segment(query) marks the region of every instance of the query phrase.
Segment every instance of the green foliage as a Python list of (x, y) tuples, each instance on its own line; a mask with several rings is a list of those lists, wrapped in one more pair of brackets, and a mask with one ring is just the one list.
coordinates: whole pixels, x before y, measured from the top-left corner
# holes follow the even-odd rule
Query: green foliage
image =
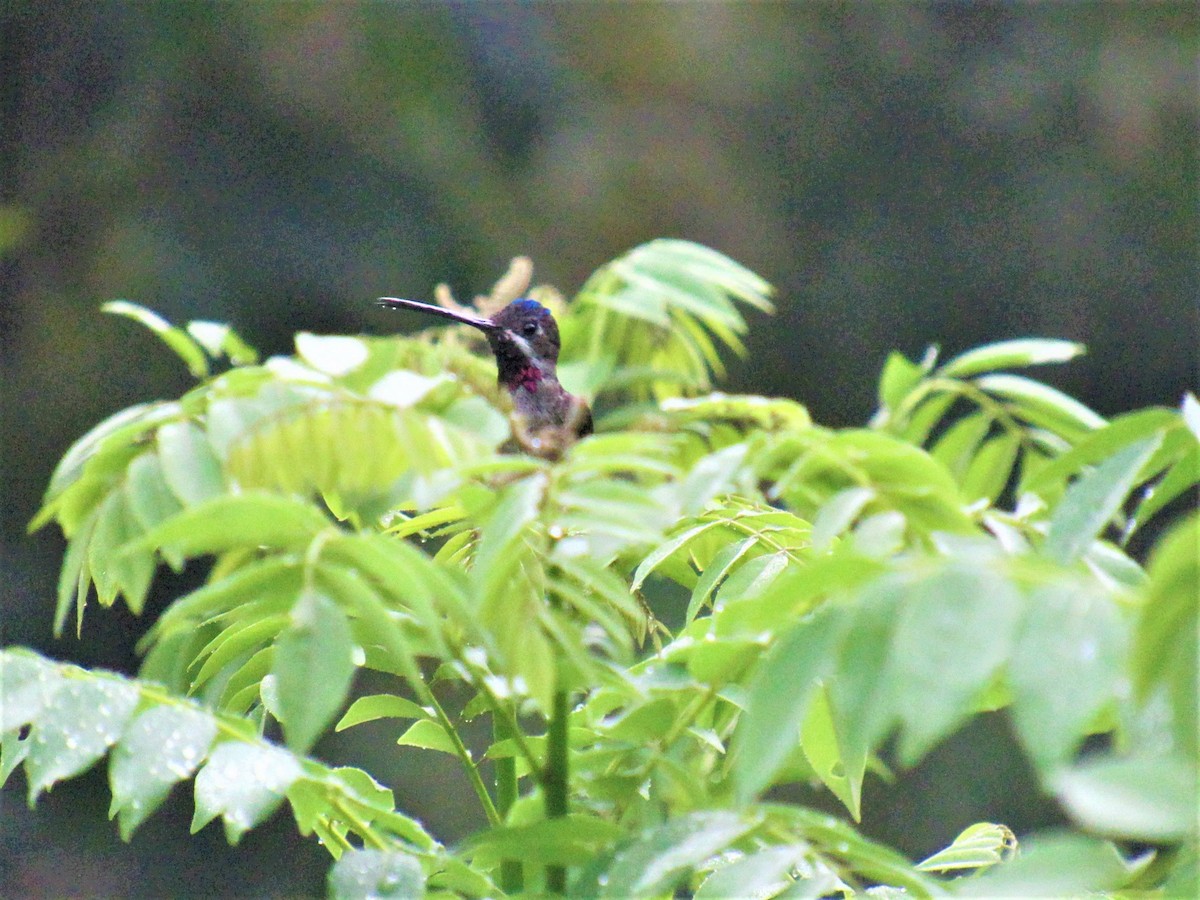
[[(108, 755), (114, 815), (127, 839), (179, 781), (195, 779), (195, 830), (220, 817), (232, 842), (287, 800), (302, 834), (315, 834), (338, 860), (328, 881), (335, 896), (491, 895), (564, 890), (582, 896), (820, 896), (881, 885), (913, 895), (1103, 891), (1173, 884), (1195, 868), (1198, 516), (1182, 517), (1157, 541), (1144, 570), (1122, 545), (1200, 478), (1197, 401), (1104, 419), (1049, 386), (1003, 370), (1070, 360), (1083, 349), (1065, 341), (1021, 340), (981, 347), (942, 364), (891, 356), (880, 380), (880, 410), (869, 429), (823, 429), (792, 401), (701, 393), (746, 328), (737, 303), (769, 311), (765, 282), (718, 254), (680, 241), (655, 241), (602, 268), (558, 314), (565, 338), (563, 370), (606, 407), (600, 428), (554, 464), (505, 452), (507, 424), (484, 358), (452, 327), (409, 338), (297, 337), (297, 355), (260, 362), (230, 328), (203, 322), (179, 329), (127, 302), (109, 308), (145, 323), (202, 379), (178, 401), (136, 406), (99, 425), (66, 453), (33, 526), (56, 522), (68, 538), (54, 621), (81, 629), (88, 599), (141, 612), (156, 566), (211, 559), (207, 583), (173, 602), (145, 634), (137, 680), (60, 665), (20, 649), (1, 652), (0, 777), (23, 765), (31, 799)], [(822, 783), (859, 821), (866, 773), (883, 761), (908, 767), (976, 714), (1005, 707), (1046, 792), (1058, 797), (1078, 831), (1039, 840), (1015, 860), (1010, 830), (983, 822), (919, 865), (864, 838), (848, 821), (762, 799), (775, 784)], [(451, 852), (436, 843), (364, 771), (327, 768), (305, 756), (326, 731), (392, 721), (397, 743), (454, 755), (490, 824)], [(486, 714), (493, 722), (494, 786), (462, 736), (462, 722)], [(391, 690), (350, 701), (359, 668), (393, 680)], [(1106, 839), (1154, 841), (1162, 854), (1126, 860)], [(669, 583), (688, 595), (680, 626), (657, 604)], [(462, 708), (445, 708), (437, 683), (456, 681), (470, 698)], [(1090, 735), (1108, 735), (1110, 749), (1078, 757)]]

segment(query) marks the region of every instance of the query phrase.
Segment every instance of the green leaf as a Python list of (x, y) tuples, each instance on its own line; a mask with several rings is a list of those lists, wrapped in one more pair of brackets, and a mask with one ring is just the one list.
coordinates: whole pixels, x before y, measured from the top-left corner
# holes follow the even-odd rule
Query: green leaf
[(1145, 602), (1136, 628), (1130, 666), (1136, 694), (1143, 702), (1158, 688), (1164, 688), (1172, 715), (1172, 728), (1177, 747), (1193, 756), (1197, 753), (1198, 686), (1197, 641), (1187, 637), (1197, 635), (1200, 625), (1200, 593), (1195, 588), (1200, 581), (1200, 518), (1195, 514), (1173, 526), (1154, 548), (1148, 566), (1149, 581), (1145, 589)]
[(805, 757), (817, 775), (842, 803), (857, 822), (861, 816), (861, 787), (867, 756), (866, 748), (861, 745), (848, 751), (839, 741), (829, 702), (827, 690), (823, 686), (815, 690), (801, 729), (800, 741)]
[(122, 554), (118, 549), (143, 533), (133, 516), (123, 492), (113, 491), (101, 506), (88, 548), (88, 567), (96, 587), (99, 603), (107, 607), (113, 603), (118, 593), (124, 594), (129, 610), (136, 615), (141, 613), (155, 568), (154, 556), (150, 553)]
[(961, 479), (981, 443), (991, 428), (994, 420), (991, 414), (980, 412), (963, 417), (953, 424), (935, 443), (930, 451), (932, 456), (941, 462), (957, 477)]
[(161, 706), (148, 709), (133, 720), (110, 756), (109, 775), (112, 797), (109, 816), (118, 815), (122, 839), (128, 841), (137, 827), (161, 804), (174, 784), (190, 777), (205, 758), (217, 732), (216, 722), (210, 716), (192, 708)]
[(91, 583), (91, 574), (88, 562), (90, 541), (100, 512), (98, 508), (81, 525), (69, 542), (59, 578), (53, 628), (55, 636), (60, 636), (72, 609), (76, 610), (77, 632), (81, 632), (84, 610)]
[(193, 506), (227, 493), (219, 462), (204, 432), (192, 422), (183, 421), (164, 424), (157, 432), (158, 454), (165, 482), (185, 506)]
[(1195, 438), (1200, 442), (1200, 402), (1194, 393), (1189, 391), (1185, 395), (1181, 404), (1180, 411), (1181, 416), (1186, 426)]
[(65, 682), (55, 665), (30, 652), (29, 651), (0, 651), (0, 734), (15, 731), (35, 720), (52, 701)]
[(255, 364), (258, 360), (258, 352), (246, 343), (228, 324), (202, 320), (193, 320), (186, 325), (186, 332), (212, 357), (226, 356), (235, 366)]
[[(767, 814), (767, 825), (773, 829), (784, 828), (816, 846), (822, 854), (843, 862), (866, 878), (905, 890), (910, 894), (919, 897), (938, 896), (938, 883), (915, 871), (906, 859), (893, 850), (869, 840), (848, 824), (824, 813), (798, 806), (769, 805), (765, 807)], [(838, 891), (840, 886), (821, 892), (820, 896)]]
[(47, 489), (43, 507), (29, 526), (31, 531), (37, 530), (57, 515), (69, 535), (74, 525), (64, 521), (59, 503), (72, 487), (78, 486), (85, 472), (91, 472), (105, 453), (116, 448), (127, 448), (156, 425), (181, 414), (178, 403), (157, 402), (135, 405), (115, 414), (94, 427), (71, 446), (56, 467)]
[(1066, 362), (1086, 353), (1085, 345), (1058, 339), (1017, 339), (994, 343), (970, 350), (948, 361), (940, 367), (938, 374), (947, 377), (964, 378), (984, 372), (1052, 363)]
[[(784, 896), (786, 889), (795, 883), (790, 876), (794, 870), (802, 869), (811, 856), (811, 851), (799, 843), (764, 848), (740, 858), (715, 870), (700, 886), (694, 896), (696, 900), (728, 900), (732, 898), (764, 898)], [(831, 882), (821, 896), (835, 887)]]
[(335, 335), (317, 335), (306, 332), (298, 332), (295, 338), (295, 344), (298, 356), (319, 372), (334, 376), (343, 376), (362, 365), (367, 360), (369, 353), (367, 346), (363, 339), (355, 337)]
[(844, 754), (866, 753), (890, 732), (898, 713), (896, 695), (901, 687), (891, 675), (891, 668), (895, 661), (890, 649), (894, 643), (900, 602), (907, 588), (904, 578), (885, 577), (865, 586), (843, 615), (850, 620), (845, 627), (831, 676), (827, 680), (835, 726)]
[(88, 680), (66, 679), (52, 695), (52, 700), (36, 715), (30, 737), (30, 749), (26, 762), (30, 802), (58, 781), (79, 774), (101, 758), (121, 736), (138, 703), (139, 696), (136, 688), (121, 679), (110, 677), (99, 677)]
[(881, 374), (878, 391), (880, 405), (886, 409), (895, 410), (927, 373), (927, 369), (919, 363), (913, 362), (899, 352), (893, 351), (888, 356)]
[(1200, 445), (1190, 447), (1173, 465), (1159, 481), (1147, 490), (1137, 507), (1130, 523), (1127, 534), (1141, 527), (1168, 504), (1200, 481)]
[(704, 863), (747, 833), (754, 825), (728, 812), (705, 811), (682, 815), (646, 832), (618, 852), (609, 867), (599, 892), (600, 898), (629, 898), (655, 897), (669, 891), (686, 874)]
[(1009, 481), (1021, 444), (1021, 434), (1014, 432), (1006, 432), (984, 442), (970, 462), (962, 479), (962, 495), (969, 504), (981, 499), (986, 500), (989, 504), (994, 503)]
[(192, 375), (197, 378), (207, 377), (209, 373), (209, 364), (204, 352), (198, 344), (184, 331), (171, 325), (158, 314), (144, 307), (125, 300), (114, 300), (101, 305), (101, 311), (132, 319), (150, 330), (184, 361)]
[(814, 683), (831, 672), (834, 664), (834, 652), (844, 630), (845, 618), (833, 610), (824, 607), (811, 617), (798, 623), (780, 637), (759, 666), (749, 686), (745, 712), (739, 721), (734, 738), (733, 776), (738, 799), (745, 804), (770, 785), (787, 759), (796, 749)]
[(1007, 898), (1022, 897), (1077, 897), (1093, 892), (1111, 890), (1122, 885), (1128, 876), (1126, 866), (1112, 846), (1091, 838), (1068, 834), (1051, 834), (1022, 842), (1021, 853), (1011, 861), (994, 867), (977, 878), (962, 881), (956, 892), (958, 896)]
[(261, 546), (283, 549), (296, 549), (306, 545), (316, 534), (330, 526), (329, 520), (312, 505), (303, 501), (261, 492), (217, 497), (197, 506), (190, 507), (153, 529), (142, 538), (121, 551), (129, 554), (147, 547), (164, 547), (187, 558)]
[(418, 719), (429, 718), (429, 713), (417, 704), (406, 698), (390, 694), (363, 696), (354, 702), (335, 726), (335, 731), (339, 732), (359, 724), (385, 718)]
[(143, 530), (148, 530), (181, 510), (181, 503), (167, 485), (159, 456), (153, 453), (143, 453), (133, 460), (126, 471), (125, 494), (134, 517)]
[(640, 563), (634, 574), (630, 590), (635, 592), (639, 589), (649, 575), (669, 558), (679, 551), (695, 538), (707, 531), (719, 527), (722, 523), (718, 521), (708, 521), (693, 526), (683, 531), (661, 544)]
[(1178, 423), (1178, 419), (1170, 410), (1149, 408), (1118, 416), (1102, 428), (1089, 433), (1077, 441), (1070, 449), (1060, 453), (1023, 479), (1019, 492), (1033, 492), (1050, 502), (1058, 498), (1060, 489), (1068, 479), (1103, 461), (1130, 444), (1167, 432)]
[(190, 830), (194, 834), (219, 815), (222, 817), (227, 838), (231, 844), (236, 844), (243, 833), (264, 820), (276, 809), (290, 786), (302, 774), (300, 764), (291, 754), (279, 748), (264, 744), (251, 744), (231, 741), (219, 744), (197, 776), (195, 782), (195, 811)]
[(1012, 713), (1018, 736), (1039, 769), (1048, 772), (1072, 753), (1082, 739), (1089, 723), (1106, 704), (1113, 702), (1125, 659), (1125, 634), (1111, 600), (1097, 592), (1088, 591), (1085, 586), (1068, 583), (1047, 585), (1031, 592), (1026, 605), (1027, 610), (1008, 669), (1008, 676), (1014, 695)]
[(911, 585), (897, 624), (890, 653), (892, 662), (889, 671), (896, 711), (904, 726), (898, 749), (901, 763), (910, 766), (974, 710), (974, 702), (1009, 656), (1022, 608), (1021, 598), (1008, 581), (983, 567), (952, 565)]
[(521, 564), (523, 542), (529, 527), (536, 521), (547, 482), (543, 475), (537, 475), (517, 482), (506, 489), (501, 500), (489, 517), (481, 537), (476, 554), (472, 577), (482, 595), (487, 597), (510, 590), (512, 577)]
[(316, 591), (307, 591), (301, 594), (292, 612), (290, 625), (277, 638), (271, 673), (275, 676), (279, 705), (279, 715), (289, 747), (299, 753), (307, 752), (345, 702), (355, 670), (351, 630), (345, 614), (333, 600)]
[(989, 868), (1012, 857), (1017, 850), (1017, 839), (1011, 829), (1004, 825), (982, 822), (968, 827), (955, 838), (951, 845), (915, 865), (918, 871), (949, 872), (977, 871)]
[(489, 829), (469, 839), (464, 849), (477, 865), (481, 863), (492, 864), (504, 859), (519, 859), (529, 864), (570, 866), (583, 864), (595, 858), (597, 853), (620, 837), (622, 829), (614, 823), (590, 815), (572, 814), (562, 817), (543, 820), (529, 824), (502, 826)]
[(328, 895), (335, 900), (420, 900), (425, 894), (423, 873), (417, 860), (408, 853), (370, 849), (352, 849), (344, 852), (328, 873)]
[(685, 622), (690, 623), (710, 601), (713, 592), (717, 586), (758, 544), (758, 536), (751, 536), (739, 542), (729, 544), (722, 548), (704, 570), (693, 592), (686, 611)]
[(19, 734), (16, 730), (0, 732), (0, 789), (4, 786), (13, 772), (27, 757), (31, 741), (19, 739)]
[(1046, 428), (1054, 433), (1070, 438), (1077, 438), (1088, 432), (1103, 427), (1106, 423), (1103, 418), (1078, 401), (1047, 385), (1019, 376), (1007, 374), (984, 375), (973, 382), (981, 389), (1006, 400), (1014, 413), (1037, 426)]
[(1195, 762), (1179, 756), (1151, 758), (1100, 758), (1090, 759), (1073, 768), (1065, 769), (1053, 777), (1052, 785), (1059, 800), (1072, 818), (1087, 830), (1109, 837), (1158, 843), (1173, 843), (1194, 838), (1197, 832), (1197, 810), (1200, 806)]
[(1052, 515), (1043, 549), (1045, 555), (1062, 564), (1074, 562), (1082, 555), (1118, 511), (1136, 482), (1142, 468), (1160, 444), (1162, 438), (1157, 436), (1127, 446), (1073, 483)]
[(429, 719), (421, 719), (408, 728), (395, 742), (399, 745), (439, 751), (454, 755), (458, 752), (453, 742), (440, 723)]
[(818, 511), (813, 523), (811, 534), (811, 545), (814, 552), (819, 553), (828, 549), (835, 538), (841, 535), (858, 517), (866, 505), (876, 498), (875, 490), (865, 487), (853, 487), (837, 492), (824, 503)]

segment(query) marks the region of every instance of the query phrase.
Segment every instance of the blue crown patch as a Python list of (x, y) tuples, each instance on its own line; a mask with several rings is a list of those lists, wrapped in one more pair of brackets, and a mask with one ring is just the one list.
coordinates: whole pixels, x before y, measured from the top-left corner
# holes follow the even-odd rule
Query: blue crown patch
[(542, 315), (548, 315), (549, 311), (541, 304), (531, 299), (525, 298), (514, 301), (511, 305), (516, 308), (525, 313), (538, 313)]

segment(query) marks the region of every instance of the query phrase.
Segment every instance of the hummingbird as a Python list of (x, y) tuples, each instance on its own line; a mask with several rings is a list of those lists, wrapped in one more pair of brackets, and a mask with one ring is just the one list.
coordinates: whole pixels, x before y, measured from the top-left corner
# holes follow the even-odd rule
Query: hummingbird
[(516, 443), (530, 455), (550, 460), (558, 459), (569, 446), (593, 431), (593, 421), (590, 409), (582, 399), (567, 392), (558, 381), (556, 369), (560, 346), (557, 323), (548, 309), (532, 299), (516, 299), (489, 319), (409, 299), (382, 297), (377, 301), (380, 306), (391, 309), (412, 309), (471, 326), (483, 332), (496, 359), (499, 385), (509, 393), (513, 404), (510, 419)]

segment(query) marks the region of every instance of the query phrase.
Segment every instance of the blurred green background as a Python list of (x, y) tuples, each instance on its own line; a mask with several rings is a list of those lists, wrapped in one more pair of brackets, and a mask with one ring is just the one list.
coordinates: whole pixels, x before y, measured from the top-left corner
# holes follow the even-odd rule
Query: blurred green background
[[(130, 322), (100, 315), (101, 301), (124, 296), (175, 319), (230, 320), (264, 352), (288, 352), (294, 331), (386, 333), (398, 322), (369, 305), (381, 293), (424, 298), (444, 279), (463, 297), (488, 288), (514, 254), (532, 255), (538, 276), (571, 294), (593, 268), (640, 242), (666, 235), (715, 246), (778, 286), (779, 315), (753, 322), (748, 358), (733, 365), (727, 389), (798, 397), (825, 425), (863, 424), (872, 412), (874, 380), (889, 348), (918, 354), (932, 341), (950, 352), (1004, 337), (1045, 335), (1087, 342), (1090, 357), (1046, 377), (1106, 413), (1175, 402), (1197, 383), (1197, 6), (1193, 3), (1032, 5), (723, 3), (511, 4), (56, 2), (0, 2), (0, 461), (0, 643), (30, 643), (57, 657), (132, 671), (132, 642), (146, 626), (121, 610), (91, 611), (82, 642), (49, 635), (60, 536), (24, 533), (56, 459), (94, 422), (131, 402), (181, 394), (189, 379), (170, 353)], [(230, 852), (215, 826), (189, 839), (190, 798), (184, 792), (124, 847), (105, 818), (107, 792), (101, 769), (26, 807), (20, 778), (0, 795), (0, 897), (318, 895), (328, 858), (281, 817)], [(866, 831), (922, 856), (977, 819), (1004, 821), (1020, 832), (1056, 821), (1052, 805), (1028, 799), (1029, 780), (1002, 717), (982, 720), (891, 786), (873, 780), (865, 802)], [(396, 787), (399, 803), (449, 841), (476, 825), (472, 802), (451, 765), (426, 753), (397, 753), (387, 727), (321, 743), (319, 756), (367, 766)], [(156, 610), (203, 573), (159, 578)]]

